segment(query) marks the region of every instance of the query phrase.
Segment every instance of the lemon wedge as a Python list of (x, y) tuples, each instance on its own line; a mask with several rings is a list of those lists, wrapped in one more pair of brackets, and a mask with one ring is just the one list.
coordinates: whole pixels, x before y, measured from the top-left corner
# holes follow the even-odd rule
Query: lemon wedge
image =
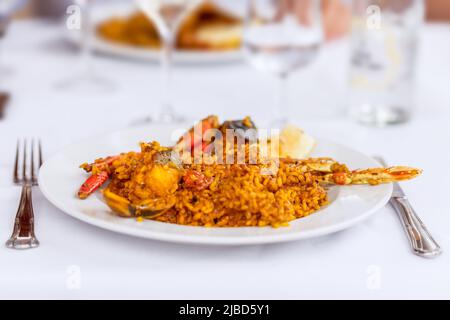
[(280, 149), (280, 156), (284, 158), (300, 159), (304, 159), (309, 157), (313, 150), (316, 144), (315, 139), (296, 126), (292, 125), (287, 125), (280, 133), (279, 139)]

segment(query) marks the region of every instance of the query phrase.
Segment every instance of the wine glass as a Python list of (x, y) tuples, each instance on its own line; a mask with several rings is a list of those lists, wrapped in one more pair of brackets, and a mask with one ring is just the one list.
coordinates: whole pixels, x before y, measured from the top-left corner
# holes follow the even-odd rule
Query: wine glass
[(74, 0), (74, 4), (80, 9), (71, 14), (80, 14), (80, 23), (79, 25), (81, 33), (81, 46), (78, 64), (77, 68), (78, 70), (67, 78), (56, 83), (56, 87), (62, 90), (73, 91), (79, 93), (103, 93), (113, 91), (115, 88), (115, 84), (110, 80), (98, 74), (95, 70), (93, 62), (93, 57), (92, 42), (94, 35), (94, 29), (92, 19), (92, 6), (95, 1), (93, 0)]
[(303, 68), (312, 62), (317, 55), (321, 43), (323, 39), (323, 31), (321, 17), (321, 0), (249, 0), (245, 25), (243, 45), (245, 55), (251, 65), (260, 70), (277, 76), (279, 84), (277, 104), (274, 109), (274, 119), (271, 124), (274, 127), (281, 127), (286, 124), (288, 117), (287, 113), (286, 92), (287, 78), (297, 69)]
[[(12, 16), (27, 3), (27, 0), (1, 0), (0, 3), (0, 40), (4, 38)], [(0, 59), (0, 73), (2, 76), (11, 72), (10, 68), (2, 63)], [(0, 58), (2, 53), (1, 47), (0, 49)]]
[(179, 123), (185, 120), (182, 115), (177, 114), (172, 103), (171, 79), (173, 60), (173, 53), (175, 49), (177, 32), (183, 20), (202, 0), (136, 0), (138, 5), (142, 11), (155, 25), (160, 35), (162, 42), (162, 51), (161, 58), (163, 85), (162, 98), (158, 122), (169, 123)]

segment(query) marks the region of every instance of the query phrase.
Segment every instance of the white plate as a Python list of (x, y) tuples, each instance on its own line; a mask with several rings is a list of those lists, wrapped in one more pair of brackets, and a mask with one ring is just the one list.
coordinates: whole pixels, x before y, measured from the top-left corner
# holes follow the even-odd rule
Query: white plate
[[(125, 151), (138, 150), (138, 142), (156, 140), (166, 145), (172, 145), (170, 138), (174, 128), (163, 126), (151, 126), (132, 129), (92, 139), (70, 146), (46, 161), (40, 172), (39, 182), (41, 190), (47, 199), (62, 211), (87, 223), (112, 231), (138, 237), (172, 242), (217, 245), (243, 245), (282, 242), (316, 237), (340, 231), (366, 219), (386, 204), (392, 192), (392, 185), (334, 187), (329, 191), (330, 204), (311, 216), (291, 222), (290, 226), (276, 229), (268, 227), (224, 228), (210, 228), (183, 226), (152, 221), (137, 222), (133, 219), (125, 219), (113, 215), (108, 207), (95, 195), (83, 201), (76, 198), (76, 192), (87, 176), (77, 167), (82, 163), (104, 156), (117, 154)], [(313, 156), (330, 156), (352, 168), (366, 168), (379, 166), (373, 159), (349, 148), (324, 140), (319, 140)]]
[[(144, 61), (154, 61), (159, 62), (161, 58), (161, 54), (159, 50), (147, 48), (142, 48), (118, 44), (113, 42), (107, 41), (95, 34), (92, 40), (92, 49), (98, 53), (121, 58)], [(176, 51), (173, 58), (175, 63), (190, 64), (199, 64), (226, 63), (235, 62), (241, 60), (243, 55), (240, 49), (227, 51), (196, 51), (192, 50), (180, 51)], [(115, 16), (127, 16), (138, 10), (135, 6), (125, 3), (112, 3), (114, 4), (94, 6), (92, 16), (93, 24), (97, 25), (101, 22)], [(81, 45), (81, 33), (76, 30), (67, 30), (66, 35), (68, 40), (77, 45)]]

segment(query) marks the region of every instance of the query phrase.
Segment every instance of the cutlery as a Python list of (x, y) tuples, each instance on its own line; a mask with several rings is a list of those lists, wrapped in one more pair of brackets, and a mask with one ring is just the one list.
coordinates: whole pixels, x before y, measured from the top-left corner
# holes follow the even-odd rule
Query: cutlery
[[(427, 258), (434, 258), (440, 255), (442, 252), (441, 248), (432, 236), (409, 202), (408, 198), (398, 183), (394, 183), (394, 188), (390, 203), (397, 213), (406, 233), (412, 249), (416, 255)], [(379, 157), (373, 157), (384, 166), (387, 167), (387, 165), (383, 158)]]
[(9, 100), (10, 96), (9, 94), (4, 92), (0, 92), (0, 120), (3, 119), (4, 115), (4, 111)]
[[(19, 140), (17, 144), (13, 177), (13, 183), (22, 187), (22, 191), (19, 208), (15, 220), (14, 230), (11, 237), (6, 243), (6, 247), (13, 249), (27, 249), (39, 247), (39, 242), (36, 238), (34, 230), (34, 215), (32, 199), (32, 188), (38, 185), (37, 177), (37, 173), (43, 162), (42, 157), (42, 151), (41, 142), (32, 140), (30, 146), (31, 153), (28, 157), (28, 141), (24, 140), (22, 144), (23, 151), (20, 157), (20, 148), (21, 144)], [(20, 159), (22, 157), (22, 165), (20, 169)]]

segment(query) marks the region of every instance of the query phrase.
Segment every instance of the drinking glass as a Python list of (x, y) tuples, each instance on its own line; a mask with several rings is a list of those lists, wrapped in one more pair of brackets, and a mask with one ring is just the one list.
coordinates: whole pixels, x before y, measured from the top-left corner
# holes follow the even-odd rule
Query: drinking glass
[(163, 85), (162, 98), (158, 122), (169, 123), (184, 122), (184, 117), (176, 112), (172, 102), (171, 78), (172, 74), (173, 57), (173, 53), (175, 49), (176, 37), (180, 25), (185, 17), (194, 10), (201, 0), (136, 0), (138, 5), (143, 12), (155, 25), (160, 35), (162, 42), (162, 52), (161, 56), (162, 74), (162, 81)]
[(414, 83), (415, 65), (420, 27), (424, 19), (424, 0), (398, 0), (394, 1), (372, 0), (352, 0), (352, 7), (353, 14), (352, 23), (352, 43), (350, 69), (349, 99), (351, 116), (357, 121), (364, 124), (376, 126), (382, 126), (403, 123), (410, 118), (414, 103)]
[(78, 70), (67, 78), (60, 81), (56, 84), (57, 89), (72, 91), (79, 93), (106, 93), (115, 90), (115, 85), (111, 80), (100, 75), (95, 70), (93, 60), (92, 42), (94, 35), (94, 28), (92, 18), (92, 6), (95, 1), (93, 0), (74, 0), (74, 4), (78, 6), (80, 15), (81, 46), (79, 59), (77, 68)]
[(303, 68), (311, 63), (317, 55), (321, 43), (323, 39), (323, 32), (321, 14), (321, 0), (249, 0), (244, 32), (244, 39), (243, 43), (245, 55), (252, 66), (260, 70), (277, 76), (279, 83), (277, 105), (273, 108), (274, 118), (272, 122), (272, 127), (280, 127), (287, 123), (288, 115), (286, 92), (287, 79), (295, 70)]
[[(1, 0), (0, 3), (0, 41), (4, 38), (11, 19), (14, 14), (27, 3), (27, 0)], [(2, 63), (1, 55), (2, 57), (1, 42), (0, 45), (0, 75), (2, 76), (11, 72), (10, 68)]]

